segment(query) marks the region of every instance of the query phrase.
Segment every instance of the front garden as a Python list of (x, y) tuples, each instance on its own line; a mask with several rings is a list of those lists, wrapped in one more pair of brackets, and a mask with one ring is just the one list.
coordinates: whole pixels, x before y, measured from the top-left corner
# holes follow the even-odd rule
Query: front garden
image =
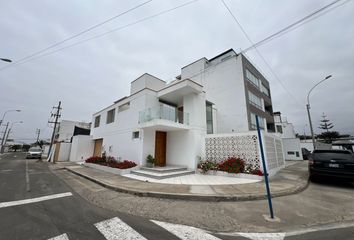
[(93, 156), (85, 160), (85, 164), (86, 163), (96, 164), (113, 168), (124, 169), (128, 169), (137, 166), (137, 164), (135, 162), (127, 160), (121, 161), (116, 160), (115, 158), (110, 156), (106, 157)]
[(243, 159), (235, 157), (231, 157), (223, 161), (219, 162), (218, 162), (207, 160), (203, 161), (201, 160), (198, 165), (198, 169), (202, 174), (206, 174), (212, 172), (214, 173), (219, 172), (233, 174), (248, 174), (260, 176), (263, 176), (263, 172), (258, 168), (255, 168), (254, 166), (250, 164), (246, 164), (246, 163)]

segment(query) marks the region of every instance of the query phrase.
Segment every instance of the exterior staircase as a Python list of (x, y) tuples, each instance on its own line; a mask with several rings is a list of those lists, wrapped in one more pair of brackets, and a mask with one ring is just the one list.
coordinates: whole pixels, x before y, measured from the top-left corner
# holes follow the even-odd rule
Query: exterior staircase
[(167, 166), (163, 167), (155, 167), (151, 168), (147, 167), (142, 167), (138, 170), (131, 171), (131, 174), (157, 179), (163, 179), (181, 176), (186, 175), (193, 174), (196, 172), (193, 170), (188, 170), (187, 167), (179, 166)]

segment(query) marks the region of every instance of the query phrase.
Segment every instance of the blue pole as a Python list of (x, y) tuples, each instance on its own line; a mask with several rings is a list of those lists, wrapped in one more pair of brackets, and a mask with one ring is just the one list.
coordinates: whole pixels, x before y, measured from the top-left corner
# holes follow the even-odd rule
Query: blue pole
[(260, 129), (258, 116), (256, 114), (256, 122), (258, 137), (260, 147), (262, 162), (264, 174), (266, 188), (267, 194), (268, 202), (270, 213), (271, 218), (273, 219), (274, 217), (271, 195), (270, 191), (268, 175), (267, 170), (264, 154), (263, 144), (262, 142), (261, 133)]

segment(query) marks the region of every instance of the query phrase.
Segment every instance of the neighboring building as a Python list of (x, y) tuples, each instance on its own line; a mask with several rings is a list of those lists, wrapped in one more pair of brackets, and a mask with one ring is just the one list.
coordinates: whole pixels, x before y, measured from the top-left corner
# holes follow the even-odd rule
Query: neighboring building
[[(204, 147), (201, 146), (208, 134), (208, 142), (206, 147), (210, 147), (210, 137), (214, 134), (219, 134), (216, 138), (222, 145), (224, 136), (220, 134), (229, 134), (225, 139), (247, 139), (244, 143), (249, 142), (254, 145), (256, 137), (254, 132), (248, 135), (242, 134), (256, 129), (255, 114), (260, 115), (260, 125), (266, 131), (274, 132), (275, 128), (274, 123), (270, 89), (268, 82), (256, 68), (241, 54), (237, 54), (231, 49), (211, 59), (203, 58), (182, 68), (181, 73), (174, 81), (168, 83), (158, 78), (146, 73), (131, 82), (130, 95), (118, 100), (111, 105), (94, 114), (92, 119), (91, 134), (94, 141), (93, 155), (98, 156), (103, 153), (121, 160), (132, 160), (141, 165), (145, 165), (147, 155), (151, 154), (155, 157), (157, 166), (174, 165), (186, 166), (191, 169), (196, 169), (199, 156), (203, 156)], [(272, 156), (275, 168), (282, 167), (284, 158), (281, 147), (281, 140), (273, 138), (267, 133), (267, 147), (271, 146), (273, 150), (268, 152), (268, 156)], [(260, 160), (258, 147), (255, 145), (252, 157), (256, 161)]]
[(81, 122), (78, 121), (62, 120), (56, 130), (55, 139), (55, 141), (60, 142), (71, 142), (73, 136), (76, 135), (90, 135), (90, 133), (91, 123)]
[[(82, 137), (88, 137), (92, 141), (90, 136), (90, 131), (91, 123), (80, 122), (78, 121), (62, 120), (56, 130), (55, 138), (55, 142), (53, 149), (54, 153), (51, 157), (52, 160), (57, 161), (69, 161), (70, 157), (73, 138), (75, 136), (87, 135)], [(75, 146), (73, 150), (75, 152), (75, 156), (80, 156), (84, 155), (86, 158), (87, 154), (92, 155), (91, 153), (84, 154), (77, 149), (82, 145), (77, 145), (75, 142)]]
[(281, 136), (283, 144), (283, 150), (285, 157), (286, 160), (303, 160), (302, 152), (301, 148), (300, 139), (296, 137), (296, 136), (293, 124), (288, 122), (286, 118), (282, 119), (281, 114), (280, 112), (274, 112), (274, 117), (276, 133), (277, 133)]

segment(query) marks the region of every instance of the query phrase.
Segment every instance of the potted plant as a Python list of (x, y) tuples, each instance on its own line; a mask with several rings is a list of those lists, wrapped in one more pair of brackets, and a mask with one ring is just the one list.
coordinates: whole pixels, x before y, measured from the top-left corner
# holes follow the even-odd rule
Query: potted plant
[(146, 159), (147, 167), (152, 167), (150, 168), (154, 167), (155, 161), (155, 160), (152, 155), (149, 154)]

